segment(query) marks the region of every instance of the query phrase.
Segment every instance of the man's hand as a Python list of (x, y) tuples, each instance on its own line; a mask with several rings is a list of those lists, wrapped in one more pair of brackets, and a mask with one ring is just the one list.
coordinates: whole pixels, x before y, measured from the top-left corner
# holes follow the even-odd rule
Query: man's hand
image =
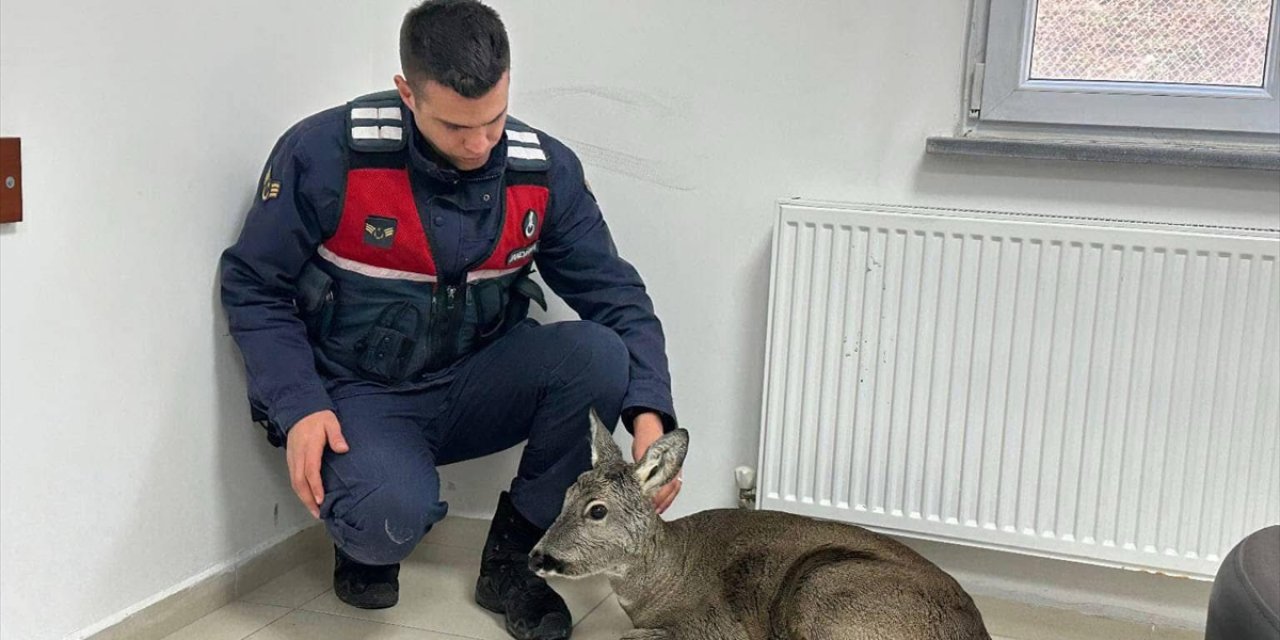
[(342, 434), (336, 415), (331, 410), (323, 410), (309, 415), (298, 421), (289, 431), (286, 445), (287, 461), (293, 490), (314, 518), (319, 518), (319, 505), (323, 502), (324, 494), (320, 471), (322, 458), (326, 445), (338, 454), (347, 452), (349, 448)]
[[(653, 443), (659, 439), (664, 433), (663, 425), (660, 416), (655, 413), (650, 412), (637, 415), (633, 424), (633, 460), (638, 462)], [(659, 514), (663, 513), (672, 504), (680, 490), (682, 485), (682, 472), (673, 480), (661, 488), (655, 495), (653, 499), (654, 506)]]

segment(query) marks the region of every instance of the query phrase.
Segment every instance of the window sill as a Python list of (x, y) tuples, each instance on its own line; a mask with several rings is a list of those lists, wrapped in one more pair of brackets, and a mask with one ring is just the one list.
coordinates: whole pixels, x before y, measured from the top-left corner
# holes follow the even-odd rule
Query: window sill
[(970, 137), (934, 136), (927, 138), (926, 153), (940, 155), (995, 157), (1046, 160), (1062, 160), (1225, 168), (1270, 171), (1280, 171), (1280, 146), (1235, 146), (1181, 143), (1157, 143), (1000, 137)]

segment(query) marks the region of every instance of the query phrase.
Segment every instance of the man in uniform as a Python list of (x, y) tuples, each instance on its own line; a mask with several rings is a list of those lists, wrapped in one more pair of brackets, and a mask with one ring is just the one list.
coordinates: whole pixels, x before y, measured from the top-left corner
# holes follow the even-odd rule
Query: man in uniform
[[(335, 546), (334, 590), (340, 599), (355, 607), (380, 608), (397, 604), (399, 564), (448, 508), (439, 498), (437, 466), (485, 456), (526, 441), (517, 475), (500, 497), (484, 550), (474, 597), (481, 606), (503, 615), (509, 633), (520, 639), (568, 638), (572, 623), (562, 598), (527, 568), (527, 553), (559, 514), (566, 488), (590, 465), (588, 413), (593, 408), (609, 426), (622, 422), (632, 434), (634, 457), (676, 425), (662, 328), (638, 272), (619, 256), (576, 156), (558, 140), (507, 115), (511, 49), (497, 12), (473, 0), (428, 0), (407, 13), (399, 35), (402, 72), (393, 91), (365, 96), (306, 118), (285, 132), (271, 153), (241, 235), (221, 259), (222, 301), (247, 368), (250, 406), (275, 446), (284, 446), (293, 488), (314, 517), (323, 519)], [(583, 320), (541, 325), (526, 317), (531, 302), (545, 307), (542, 291), (529, 276), (535, 267), (546, 282)], [(675, 480), (654, 499), (659, 512), (668, 508), (681, 484)]]

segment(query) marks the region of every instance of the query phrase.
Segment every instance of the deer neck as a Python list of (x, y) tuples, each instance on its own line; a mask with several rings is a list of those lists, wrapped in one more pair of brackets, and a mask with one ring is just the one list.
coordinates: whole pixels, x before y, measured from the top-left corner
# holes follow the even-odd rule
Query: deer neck
[(687, 604), (683, 596), (694, 569), (700, 566), (693, 557), (693, 547), (680, 532), (672, 528), (655, 515), (655, 524), (651, 526), (649, 535), (641, 542), (632, 562), (620, 572), (610, 576), (611, 584), (620, 604), (637, 626), (658, 622), (666, 617), (666, 612), (677, 610), (681, 604)]

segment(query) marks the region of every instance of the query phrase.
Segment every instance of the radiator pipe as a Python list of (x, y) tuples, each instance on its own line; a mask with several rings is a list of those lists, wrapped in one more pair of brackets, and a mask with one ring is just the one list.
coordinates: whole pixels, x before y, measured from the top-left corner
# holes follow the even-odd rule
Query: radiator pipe
[(756, 509), (755, 470), (746, 466), (740, 466), (735, 469), (735, 477), (739, 491), (739, 508), (746, 509)]

